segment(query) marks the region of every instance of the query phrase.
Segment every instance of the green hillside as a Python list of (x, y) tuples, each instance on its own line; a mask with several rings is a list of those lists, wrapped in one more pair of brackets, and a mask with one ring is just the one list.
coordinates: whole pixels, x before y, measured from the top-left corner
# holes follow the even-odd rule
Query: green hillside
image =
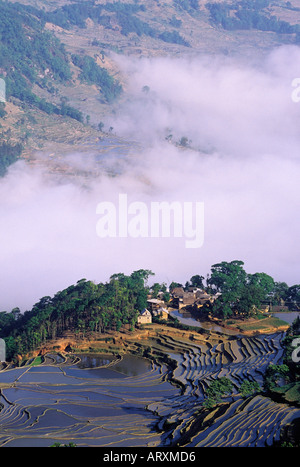
[(6, 338), (7, 359), (11, 359), (17, 355), (23, 355), (39, 347), (48, 339), (53, 339), (61, 335), (66, 330), (75, 332), (83, 336), (89, 331), (94, 331), (102, 333), (112, 329), (117, 331), (126, 324), (133, 327), (137, 320), (138, 311), (144, 308), (147, 304), (147, 289), (144, 284), (152, 271), (144, 270), (134, 271), (129, 277), (123, 274), (114, 274), (108, 283), (97, 284), (83, 279), (62, 291), (58, 292), (54, 297), (43, 297), (31, 310), (21, 314), (17, 307), (10, 313), (0, 312), (0, 335)]
[(0, 64), (1, 74), (6, 82), (7, 100), (12, 96), (19, 99), (22, 102), (34, 105), (48, 113), (52, 112), (61, 113), (62, 109), (38, 97), (31, 89), (35, 83), (41, 87), (46, 87), (50, 85), (51, 80), (46, 78), (46, 74), (50, 75), (53, 80), (66, 81), (70, 80), (71, 75), (68, 58), (64, 47), (54, 35), (46, 31), (43, 31), (43, 26), (37, 18), (26, 12), (26, 9), (20, 5), (0, 2), (1, 13), (0, 22), (0, 33), (1, 37), (0, 52)]

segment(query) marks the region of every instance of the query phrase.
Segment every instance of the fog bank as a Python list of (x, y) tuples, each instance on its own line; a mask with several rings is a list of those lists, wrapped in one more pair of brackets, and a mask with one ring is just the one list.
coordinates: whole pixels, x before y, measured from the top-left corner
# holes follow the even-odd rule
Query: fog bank
[[(119, 65), (127, 77), (127, 100), (120, 107), (114, 119), (107, 122), (118, 135), (142, 142), (143, 150), (133, 150), (126, 160), (120, 161), (121, 174), (113, 178), (104, 173), (86, 183), (75, 183), (67, 178), (58, 183), (41, 170), (28, 167), (25, 162), (17, 162), (0, 182), (1, 254), (0, 308), (8, 311), (16, 305), (25, 310), (43, 296), (50, 295), (84, 277), (98, 282), (108, 280), (111, 274), (119, 272), (130, 273), (135, 269), (146, 268), (156, 273), (155, 281), (177, 281), (185, 283), (193, 274), (206, 275), (214, 262), (244, 259), (247, 272), (266, 272), (279, 281), (285, 281), (291, 285), (299, 282), (299, 189), (300, 105), (292, 101), (292, 80), (300, 74), (300, 48), (283, 47), (272, 52), (263, 63), (244, 63), (225, 57), (198, 57), (189, 60), (161, 58), (136, 60), (118, 56)], [(118, 211), (118, 196), (127, 193), (128, 203), (141, 202), (148, 208), (152, 202), (204, 202), (204, 244), (200, 249), (185, 248), (185, 238), (132, 238), (100, 238), (95, 229), (100, 216), (96, 211), (99, 202), (112, 202)], [(80, 160), (80, 148), (76, 148), (75, 164), (87, 164), (86, 160)], [(184, 148), (177, 144), (182, 137), (186, 138)], [(95, 162), (92, 156), (88, 161), (89, 167)]]

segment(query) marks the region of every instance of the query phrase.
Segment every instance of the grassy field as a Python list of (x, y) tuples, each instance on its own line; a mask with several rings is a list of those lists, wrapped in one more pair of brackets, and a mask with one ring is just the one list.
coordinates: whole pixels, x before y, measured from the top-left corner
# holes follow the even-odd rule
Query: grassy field
[(41, 364), (42, 362), (43, 364), (43, 360), (42, 356), (39, 356), (35, 357), (35, 358), (31, 364), (31, 366), (37, 366)]
[(281, 329), (283, 327), (289, 327), (288, 323), (278, 318), (274, 317), (266, 317), (266, 318), (249, 322), (240, 323), (238, 324), (238, 328), (242, 331), (266, 331), (270, 329), (276, 331), (277, 329)]

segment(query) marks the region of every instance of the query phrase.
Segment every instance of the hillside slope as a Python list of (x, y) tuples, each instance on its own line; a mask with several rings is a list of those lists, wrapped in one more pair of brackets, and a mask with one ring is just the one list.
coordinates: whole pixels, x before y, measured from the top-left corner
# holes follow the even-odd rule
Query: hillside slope
[(49, 152), (64, 151), (84, 142), (97, 142), (101, 136), (105, 116), (114, 111), (114, 101), (120, 100), (126, 91), (127, 77), (122, 74), (114, 58), (116, 54), (133, 55), (138, 57), (163, 55), (174, 56), (188, 56), (201, 53), (251, 56), (262, 55), (275, 45), (299, 43), (300, 0), (274, 2), (269, 0), (208, 2), (204, 0), (166, 0), (162, 2), (155, 0), (139, 1), (121, 0), (114, 2), (108, 0), (75, 1), (55, 0), (51, 2), (40, 0), (22, 0), (18, 2), (1, 2), (1, 16), (0, 21), (1, 43), (0, 75), (6, 82), (6, 104), (1, 104), (1, 140), (12, 146), (20, 142), (23, 147), (23, 156), (31, 158), (33, 150), (49, 148)]

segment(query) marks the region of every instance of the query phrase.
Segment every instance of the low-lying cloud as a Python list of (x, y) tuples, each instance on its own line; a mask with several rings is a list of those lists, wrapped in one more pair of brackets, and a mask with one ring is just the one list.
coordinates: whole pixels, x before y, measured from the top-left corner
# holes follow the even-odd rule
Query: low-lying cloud
[[(147, 268), (156, 273), (155, 280), (169, 282), (176, 280), (184, 283), (194, 274), (207, 275), (212, 264), (224, 260), (243, 259), (248, 272), (266, 272), (279, 281), (286, 281), (291, 285), (299, 282), (299, 181), (300, 105), (292, 101), (292, 80), (299, 75), (300, 49), (296, 47), (282, 47), (269, 55), (263, 62), (249, 63), (222, 57), (198, 57), (187, 59), (158, 58), (137, 60), (121, 57), (119, 63), (127, 80), (127, 100), (120, 107), (114, 120), (107, 123), (118, 135), (141, 142), (142, 150), (133, 149), (131, 154), (118, 164), (119, 175), (114, 177), (104, 173), (80, 185), (67, 178), (58, 183), (40, 169), (28, 167), (24, 161), (16, 163), (0, 182), (1, 254), (1, 308), (9, 310), (16, 305), (25, 310), (44, 295), (50, 295), (84, 277), (98, 282), (105, 281), (115, 272), (131, 273), (134, 269)], [(134, 238), (129, 235), (123, 238), (100, 238), (95, 229), (100, 216), (96, 212), (97, 204), (107, 201), (117, 204), (121, 193), (126, 193), (129, 202), (142, 202), (149, 207), (151, 202), (204, 202), (204, 245), (197, 249), (187, 249), (183, 238)], [(81, 168), (82, 161), (76, 150), (74, 165)], [(188, 147), (182, 148), (176, 144), (183, 136)], [(94, 163), (92, 155), (88, 164)]]

